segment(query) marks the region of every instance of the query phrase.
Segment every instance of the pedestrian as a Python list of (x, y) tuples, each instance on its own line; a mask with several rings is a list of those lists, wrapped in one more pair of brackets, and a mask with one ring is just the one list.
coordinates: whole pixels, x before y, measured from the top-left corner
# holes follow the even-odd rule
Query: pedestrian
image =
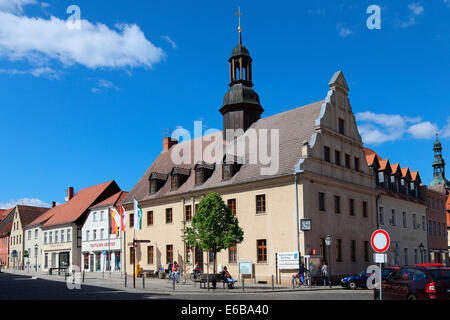
[(306, 285), (304, 276), (305, 272), (309, 271), (305, 268), (303, 263), (300, 264), (302, 265), (300, 265), (298, 274), (301, 280), (303, 285)]
[(322, 265), (321, 272), (323, 281), (323, 285), (326, 286), (327, 286), (328, 277), (328, 273), (329, 271), (327, 262), (325, 260), (323, 267)]
[(172, 276), (176, 281), (178, 284), (179, 280), (179, 266), (176, 261), (173, 263), (172, 270)]
[(200, 263), (196, 263), (195, 267), (193, 271), (194, 275), (194, 279), (197, 279), (198, 276), (201, 272), (201, 268), (199, 264)]
[(172, 273), (173, 265), (174, 264), (170, 263), (168, 265), (169, 281), (172, 280)]
[(233, 289), (234, 288), (234, 284), (236, 281), (237, 280), (233, 280), (232, 276), (230, 274), (227, 270), (227, 268), (225, 265), (222, 272), (222, 278), (223, 280), (228, 282), (228, 287), (229, 289)]

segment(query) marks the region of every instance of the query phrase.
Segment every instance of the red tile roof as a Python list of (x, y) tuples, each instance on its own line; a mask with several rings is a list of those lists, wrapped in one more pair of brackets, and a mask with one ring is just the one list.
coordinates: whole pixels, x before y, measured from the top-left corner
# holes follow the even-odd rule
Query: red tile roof
[(57, 206), (51, 209), (44, 215), (34, 221), (31, 225), (34, 226), (40, 224), (44, 227), (54, 226), (76, 222), (88, 209), (90, 207), (117, 193), (120, 189), (114, 181), (111, 181), (104, 183), (80, 190), (71, 200), (66, 203)]
[(119, 201), (120, 201), (129, 193), (125, 191), (119, 191), (119, 192), (115, 194), (103, 201), (89, 208), (91, 209), (103, 207), (112, 206), (117, 206)]
[(420, 177), (419, 173), (418, 171), (414, 171), (410, 173), (411, 175), (411, 177), (412, 181), (421, 180)]
[(393, 164), (392, 163), (391, 168), (393, 174), (397, 172), (400, 168), (400, 167), (399, 163), (395, 163), (397, 164)]
[(383, 171), (384, 170), (388, 167), (390, 167), (390, 164), (388, 159), (383, 159), (385, 160), (379, 160), (380, 166), (379, 171)]
[(49, 208), (37, 207), (21, 205), (17, 205), (17, 208), (19, 216), (22, 225), (22, 229), (26, 227), (36, 219), (43, 215), (46, 212), (50, 210)]
[(409, 171), (409, 168), (407, 167), (405, 168), (401, 168), (402, 176), (403, 178), (407, 176), (409, 172), (410, 176), (411, 175)]
[(14, 211), (15, 207), (14, 208), (8, 209), (6, 210), (7, 214), (0, 223), (0, 237), (2, 237), (7, 235), (10, 233), (13, 221), (14, 215), (15, 214), (10, 214)]
[(7, 217), (10, 212), (14, 210), (14, 208), (10, 208), (12, 209), (0, 209), (0, 222), (5, 218)]

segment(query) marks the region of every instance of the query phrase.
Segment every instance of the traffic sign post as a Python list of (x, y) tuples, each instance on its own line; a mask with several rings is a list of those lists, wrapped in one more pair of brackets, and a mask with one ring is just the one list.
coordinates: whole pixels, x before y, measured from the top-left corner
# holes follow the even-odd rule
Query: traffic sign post
[(136, 249), (138, 245), (136, 244), (141, 243), (149, 243), (152, 241), (148, 240), (136, 240), (134, 237), (133, 242), (128, 243), (129, 246), (133, 248), (133, 288), (135, 288), (135, 278), (136, 274), (135, 265)]
[(380, 300), (382, 300), (382, 264), (387, 262), (387, 255), (384, 253), (390, 248), (390, 236), (386, 231), (382, 229), (378, 229), (372, 234), (371, 239), (371, 245), (373, 249), (376, 253), (375, 252), (374, 258), (375, 262), (379, 264), (380, 274), (379, 284)]

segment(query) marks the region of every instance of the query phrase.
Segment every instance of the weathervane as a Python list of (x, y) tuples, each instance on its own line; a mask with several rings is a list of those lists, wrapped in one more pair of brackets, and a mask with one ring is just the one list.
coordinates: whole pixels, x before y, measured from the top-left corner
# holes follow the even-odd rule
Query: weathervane
[(235, 14), (238, 16), (239, 20), (239, 25), (238, 29), (239, 33), (239, 44), (241, 44), (242, 43), (241, 38), (241, 18), (243, 15), (240, 10), (240, 6), (239, 5), (238, 10)]

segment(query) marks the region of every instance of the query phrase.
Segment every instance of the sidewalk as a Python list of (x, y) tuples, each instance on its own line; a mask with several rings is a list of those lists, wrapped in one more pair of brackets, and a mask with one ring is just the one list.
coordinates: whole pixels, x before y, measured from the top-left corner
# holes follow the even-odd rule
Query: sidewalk
[[(127, 277), (127, 285), (125, 288), (125, 279), (124, 275), (112, 273), (110, 278), (109, 273), (105, 272), (104, 279), (102, 273), (93, 273), (87, 272), (81, 286), (86, 285), (98, 286), (128, 292), (158, 292), (174, 294), (181, 294), (185, 293), (194, 294), (199, 293), (204, 294), (207, 292), (213, 294), (216, 292), (223, 294), (232, 294), (238, 291), (241, 293), (256, 293), (279, 292), (314, 291), (339, 290), (344, 289), (340, 286), (327, 287), (319, 286), (310, 288), (308, 287), (302, 287), (293, 289), (292, 286), (274, 285), (273, 290), (271, 284), (255, 284), (248, 282), (244, 283), (244, 292), (242, 289), (242, 283), (236, 282), (234, 289), (223, 289), (223, 283), (217, 283), (216, 289), (212, 289), (212, 285), (210, 282), (210, 291), (206, 288), (200, 288), (200, 283), (195, 283), (189, 280), (183, 281), (175, 284), (175, 290), (173, 290), (173, 282), (166, 279), (161, 279), (145, 278), (145, 288), (143, 288), (143, 278), (135, 278), (135, 284), (136, 288), (133, 288), (133, 278), (130, 276)], [(46, 272), (32, 272), (7, 270), (3, 269), (1, 272), (23, 276), (27, 276), (33, 279), (40, 279), (65, 282), (64, 274), (58, 275), (59, 274), (50, 275)]]

